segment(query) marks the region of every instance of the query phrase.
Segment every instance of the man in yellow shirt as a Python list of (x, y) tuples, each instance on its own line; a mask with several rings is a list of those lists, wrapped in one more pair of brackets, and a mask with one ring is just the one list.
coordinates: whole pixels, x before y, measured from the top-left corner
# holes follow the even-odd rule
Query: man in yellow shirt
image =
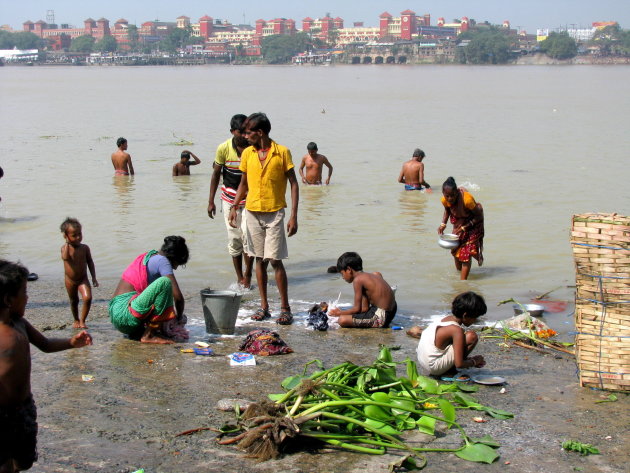
[(298, 229), (297, 215), (299, 195), (299, 189), (291, 154), (288, 148), (278, 144), (269, 137), (271, 126), (270, 121), (264, 113), (254, 113), (245, 120), (245, 136), (251, 145), (242, 153), (240, 167), (243, 174), (234, 200), (235, 204), (231, 207), (229, 221), (232, 226), (236, 228), (237, 208), (242, 199), (246, 196), (246, 235), (248, 254), (256, 258), (256, 276), (261, 298), (261, 308), (252, 316), (252, 320), (263, 320), (271, 317), (267, 295), (267, 270), (269, 262), (275, 272), (275, 277), (281, 300), (281, 310), (277, 323), (284, 325), (291, 324), (293, 319), (288, 298), (288, 283), (285, 269), (282, 260), (288, 258), (288, 252), (284, 227), (284, 220), (286, 204), (285, 196), (288, 181), (291, 189), (291, 213), (287, 225), (287, 232), (289, 237), (295, 234)]

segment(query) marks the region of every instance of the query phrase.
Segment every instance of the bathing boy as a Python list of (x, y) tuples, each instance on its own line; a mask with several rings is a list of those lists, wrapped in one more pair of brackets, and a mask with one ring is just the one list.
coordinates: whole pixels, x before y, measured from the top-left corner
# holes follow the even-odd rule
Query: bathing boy
[(31, 366), (30, 343), (46, 353), (92, 345), (92, 338), (85, 330), (68, 339), (48, 339), (23, 318), (27, 301), (27, 269), (17, 264), (0, 259), (0, 472), (28, 470), (37, 459), (36, 442), (38, 426), (36, 409), (31, 392)]
[(486, 313), (487, 309), (484, 299), (476, 293), (470, 291), (457, 295), (452, 303), (452, 314), (440, 320), (431, 324), (422, 332), (417, 349), (418, 365), (419, 372), (424, 375), (434, 375), (438, 376), (454, 369), (459, 370), (472, 367), (481, 368), (486, 364), (482, 355), (470, 356), (470, 354), (478, 342), (477, 334), (472, 331), (465, 331), (463, 327), (468, 327), (476, 322), (478, 318)]
[[(177, 176), (190, 175), (190, 166), (197, 165), (201, 163), (201, 161), (195, 154), (187, 150), (183, 150), (180, 156), (180, 161), (175, 164), (172, 169), (172, 176)], [(190, 161), (191, 156), (193, 157), (194, 161)]]
[(338, 271), (346, 282), (353, 284), (354, 292), (354, 304), (350, 309), (342, 310), (335, 308), (329, 310), (328, 316), (338, 317), (338, 324), (343, 327), (368, 328), (387, 328), (396, 314), (397, 306), (392, 288), (383, 278), (380, 272), (368, 273), (363, 273), (362, 260), (356, 252), (346, 252), (340, 256), (337, 262)]
[[(88, 279), (87, 270), (89, 269), (94, 287), (99, 287), (95, 275), (95, 268), (89, 247), (82, 243), (82, 227), (78, 220), (69, 217), (61, 224), (60, 229), (66, 242), (61, 248), (61, 257), (64, 263), (65, 284), (71, 305), (71, 311), (74, 319), (73, 328), (87, 328), (85, 322), (91, 306), (92, 300), (91, 286)], [(79, 296), (81, 296), (83, 303), (80, 318), (78, 312)]]
[(118, 148), (111, 156), (112, 163), (115, 171), (113, 175), (118, 176), (134, 175), (134, 170), (130, 154), (126, 151), (128, 147), (128, 141), (123, 137), (118, 138), (116, 143)]

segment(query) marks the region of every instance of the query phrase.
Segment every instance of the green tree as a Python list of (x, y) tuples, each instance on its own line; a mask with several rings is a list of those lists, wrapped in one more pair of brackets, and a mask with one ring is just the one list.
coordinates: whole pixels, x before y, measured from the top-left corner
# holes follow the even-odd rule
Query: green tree
[(128, 36), (129, 43), (128, 43), (131, 51), (135, 51), (138, 49), (139, 41), (139, 34), (138, 29), (136, 25), (128, 25), (127, 34), (127, 38)]
[(313, 47), (313, 41), (306, 32), (300, 32), (293, 35), (274, 35), (263, 37), (262, 44), (262, 53), (266, 62), (270, 64), (281, 64), (290, 62), (292, 57)]
[(70, 50), (74, 52), (91, 53), (94, 48), (95, 39), (91, 36), (87, 35), (83, 35), (73, 39), (71, 43)]
[(555, 59), (567, 59), (575, 57), (577, 54), (577, 45), (574, 39), (569, 36), (567, 32), (555, 33), (557, 32), (552, 32), (545, 40), (540, 43), (540, 48), (542, 52), (546, 54), (546, 55)]
[(462, 63), (477, 64), (502, 64), (507, 62), (510, 57), (510, 42), (507, 37), (502, 31), (495, 27), (492, 27), (488, 29), (469, 31), (460, 35), (459, 42), (466, 40), (470, 40), (466, 46), (458, 47), (457, 54), (458, 61)]
[(117, 50), (118, 46), (116, 39), (110, 35), (105, 36), (94, 44), (94, 50), (104, 53), (114, 52)]
[(630, 30), (624, 30), (620, 28), (618, 24), (610, 25), (596, 31), (591, 41), (591, 44), (597, 46), (601, 55), (630, 55)]
[(13, 34), (13, 39), (15, 47), (22, 50), (29, 49), (42, 49), (43, 45), (43, 41), (40, 37), (33, 33), (29, 32), (18, 32)]
[(0, 49), (13, 49), (15, 45), (15, 42), (13, 38), (13, 33), (4, 30), (0, 30)]

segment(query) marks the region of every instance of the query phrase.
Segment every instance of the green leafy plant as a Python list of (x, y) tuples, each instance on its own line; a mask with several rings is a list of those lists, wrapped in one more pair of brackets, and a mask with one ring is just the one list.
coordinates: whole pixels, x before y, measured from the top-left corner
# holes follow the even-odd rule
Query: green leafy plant
[(562, 448), (568, 451), (574, 451), (584, 456), (592, 454), (600, 454), (599, 450), (595, 447), (589, 444), (582, 443), (578, 441), (569, 440), (571, 441), (566, 441), (562, 443)]
[[(435, 380), (418, 374), (415, 362), (408, 358), (402, 362), (395, 362), (388, 347), (382, 347), (373, 365), (359, 366), (346, 362), (326, 370), (318, 359), (307, 363), (302, 374), (288, 377), (281, 384), (285, 392), (268, 396), (272, 403), (265, 401), (249, 407), (237, 420), (240, 430), (235, 437), (226, 436), (235, 431), (232, 425), (220, 435), (219, 443), (230, 444), (238, 442), (239, 446), (260, 459), (275, 458), (287, 442), (297, 437), (313, 438), (327, 444), (362, 453), (380, 455), (391, 449), (406, 452), (405, 467), (423, 468), (426, 462), (423, 452), (449, 452), (469, 461), (491, 463), (498, 458), (498, 443), (488, 436), (477, 439), (469, 437), (456, 421), (456, 410), (466, 409), (482, 411), (500, 420), (514, 417), (511, 413), (483, 405), (469, 394), (479, 388), (463, 383), (439, 383)], [(414, 430), (433, 436), (439, 426), (448, 429), (457, 429), (463, 444), (456, 448), (422, 448), (410, 446), (402, 439), (403, 431)], [(397, 376), (397, 365), (404, 365), (406, 376)], [(308, 376), (309, 366), (315, 366), (317, 370)]]

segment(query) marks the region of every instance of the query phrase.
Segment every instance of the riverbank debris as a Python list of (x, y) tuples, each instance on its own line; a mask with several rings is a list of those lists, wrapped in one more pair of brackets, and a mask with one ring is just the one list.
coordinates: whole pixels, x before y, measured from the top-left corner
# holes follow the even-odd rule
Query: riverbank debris
[[(432, 378), (419, 375), (414, 361), (408, 358), (401, 362), (393, 362), (390, 347), (382, 347), (378, 357), (372, 365), (360, 366), (346, 362), (325, 370), (320, 360), (313, 360), (306, 364), (302, 374), (288, 377), (280, 384), (286, 392), (268, 395), (269, 399), (250, 405), (241, 416), (236, 415), (236, 424), (226, 424), (217, 439), (220, 445), (235, 445), (260, 461), (278, 457), (290, 445), (298, 447), (308, 438), (326, 445), (361, 453), (381, 455), (390, 450), (399, 450), (414, 458), (419, 469), (426, 465), (425, 452), (448, 452), (468, 461), (492, 463), (499, 457), (499, 444), (489, 436), (478, 438), (469, 437), (456, 419), (457, 410), (476, 410), (498, 419), (508, 419), (514, 417), (512, 413), (479, 404), (469, 393), (478, 391), (479, 387), (457, 382), (442, 385)], [(456, 429), (461, 436), (462, 444), (455, 448), (427, 448), (412, 446), (403, 439), (404, 431), (415, 430), (434, 437), (438, 429)], [(397, 376), (397, 365), (405, 366), (406, 376)], [(313, 374), (306, 375), (310, 365), (317, 367)]]

